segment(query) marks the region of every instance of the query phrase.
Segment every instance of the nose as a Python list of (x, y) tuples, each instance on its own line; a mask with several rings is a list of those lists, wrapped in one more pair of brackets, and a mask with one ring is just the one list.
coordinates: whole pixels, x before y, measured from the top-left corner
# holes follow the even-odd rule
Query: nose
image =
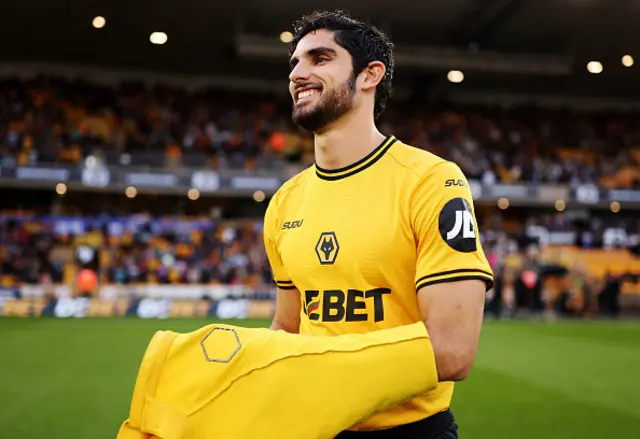
[(303, 62), (298, 62), (293, 68), (290, 73), (289, 78), (292, 83), (296, 83), (309, 78), (310, 74), (310, 70), (305, 66)]

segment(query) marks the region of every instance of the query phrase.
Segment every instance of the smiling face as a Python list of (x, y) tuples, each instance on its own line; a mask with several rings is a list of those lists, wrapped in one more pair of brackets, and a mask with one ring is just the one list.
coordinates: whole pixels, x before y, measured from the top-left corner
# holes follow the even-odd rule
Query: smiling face
[(356, 81), (353, 74), (352, 58), (349, 52), (336, 43), (334, 37), (334, 32), (323, 29), (310, 33), (300, 40), (291, 58), (290, 91), (293, 101), (292, 119), (295, 124), (311, 132), (316, 132), (320, 131), (350, 111), (354, 104), (356, 93)]

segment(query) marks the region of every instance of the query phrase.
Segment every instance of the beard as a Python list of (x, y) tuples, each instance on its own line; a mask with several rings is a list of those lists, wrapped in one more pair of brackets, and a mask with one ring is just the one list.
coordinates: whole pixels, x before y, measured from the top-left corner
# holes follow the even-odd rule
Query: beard
[(292, 114), (292, 121), (298, 126), (310, 132), (319, 132), (351, 110), (353, 103), (355, 92), (355, 77), (351, 78), (335, 88), (322, 92), (317, 103), (304, 104), (298, 108), (294, 103)]

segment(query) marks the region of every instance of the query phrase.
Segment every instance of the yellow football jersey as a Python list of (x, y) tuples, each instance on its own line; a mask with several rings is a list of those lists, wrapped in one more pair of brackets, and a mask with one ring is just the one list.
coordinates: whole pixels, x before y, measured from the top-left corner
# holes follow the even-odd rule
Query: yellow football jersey
[[(264, 230), (265, 246), (278, 288), (299, 290), (302, 304), (300, 333), (322, 335), (364, 332), (422, 321), (416, 292), (425, 285), (477, 278), (487, 283), (487, 291), (492, 286), (493, 274), (481, 246), (469, 183), (458, 166), (428, 152), (407, 145), (390, 136), (370, 154), (356, 163), (338, 170), (323, 170), (315, 164), (282, 185), (270, 202), (265, 215)], [(453, 383), (443, 382), (434, 390), (354, 426), (354, 430), (380, 429), (417, 421), (448, 408), (453, 394)]]
[[(116, 439), (330, 439), (357, 421), (436, 386), (437, 380), (430, 340), (424, 324), (416, 324), (362, 334), (347, 334), (337, 337), (322, 337), (295, 335), (263, 328), (245, 328), (227, 325), (209, 325), (192, 332), (182, 334), (171, 331), (158, 331), (149, 344), (140, 366), (132, 397), (128, 418), (121, 426)], [(369, 385), (384, 380), (385, 386)], [(367, 367), (374, 362), (377, 368)], [(392, 371), (399, 372), (390, 377)]]

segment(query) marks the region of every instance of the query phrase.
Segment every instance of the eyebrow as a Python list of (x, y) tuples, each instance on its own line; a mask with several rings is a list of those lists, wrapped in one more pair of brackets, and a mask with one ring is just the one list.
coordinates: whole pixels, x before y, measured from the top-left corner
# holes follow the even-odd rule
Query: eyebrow
[[(308, 57), (316, 57), (320, 55), (327, 55), (336, 56), (337, 54), (336, 50), (332, 48), (328, 47), (321, 46), (316, 48), (309, 49), (304, 55)], [(289, 63), (292, 68), (299, 62), (299, 58), (295, 56), (290, 59)]]

